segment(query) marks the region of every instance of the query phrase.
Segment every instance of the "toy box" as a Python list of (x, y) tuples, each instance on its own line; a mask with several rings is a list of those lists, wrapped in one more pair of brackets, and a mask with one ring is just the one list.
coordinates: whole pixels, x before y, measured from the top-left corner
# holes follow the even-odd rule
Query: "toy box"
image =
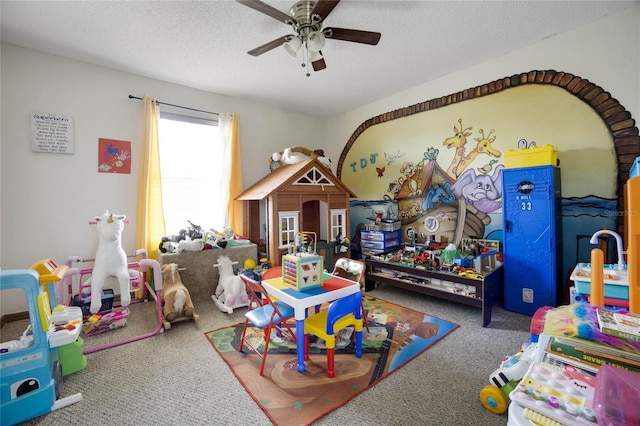
[(504, 154), (504, 162), (505, 168), (516, 168), (536, 166), (547, 165), (558, 166), (557, 155), (557, 149), (554, 145), (546, 144), (541, 147), (534, 146), (530, 148), (525, 148), (514, 150), (507, 150)]
[[(106, 289), (102, 291), (102, 304), (99, 312), (109, 311), (113, 308), (114, 293), (112, 289)], [(75, 295), (72, 302), (72, 306), (77, 306), (81, 308), (84, 317), (87, 317), (91, 315), (90, 309), (91, 299), (86, 297), (82, 300), (79, 295)]]
[(301, 290), (321, 286), (323, 282), (324, 259), (320, 256), (306, 253), (284, 255), (282, 258), (282, 276), (285, 283), (296, 286), (297, 290)]
[(594, 396), (593, 406), (598, 419), (598, 424), (604, 425), (619, 426), (640, 425), (640, 407), (637, 402), (640, 400), (640, 373), (637, 373), (606, 365), (602, 365), (598, 371), (596, 377), (597, 379)]

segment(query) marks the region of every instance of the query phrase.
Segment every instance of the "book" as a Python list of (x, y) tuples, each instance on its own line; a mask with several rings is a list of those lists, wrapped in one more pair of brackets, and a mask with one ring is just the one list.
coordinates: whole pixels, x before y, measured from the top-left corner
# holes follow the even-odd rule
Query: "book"
[(624, 339), (640, 342), (640, 316), (632, 313), (623, 313), (612, 311), (605, 309), (598, 309), (597, 313), (600, 331), (606, 334)]
[(548, 346), (543, 352), (539, 362), (543, 362), (561, 368), (567, 366), (571, 366), (587, 374), (595, 376), (600, 367), (589, 363), (589, 364), (565, 355), (552, 351)]
[(629, 345), (625, 345), (624, 349), (620, 347), (621, 345), (617, 342), (618, 346), (614, 346), (586, 339), (574, 337), (566, 337), (554, 336), (557, 341), (567, 343), (578, 348), (590, 353), (595, 353), (599, 355), (604, 354), (610, 358), (615, 357), (628, 360), (637, 364), (640, 365), (640, 352), (635, 347), (631, 346), (631, 342), (638, 346), (638, 343), (629, 341), (611, 336), (611, 338), (620, 341), (629, 343)]
[(629, 371), (640, 372), (640, 362), (599, 351), (591, 347), (582, 347), (576, 344), (574, 339), (568, 340), (561, 338), (551, 337), (547, 346), (546, 351), (556, 355), (575, 360), (586, 365), (596, 369), (605, 364), (624, 369)]

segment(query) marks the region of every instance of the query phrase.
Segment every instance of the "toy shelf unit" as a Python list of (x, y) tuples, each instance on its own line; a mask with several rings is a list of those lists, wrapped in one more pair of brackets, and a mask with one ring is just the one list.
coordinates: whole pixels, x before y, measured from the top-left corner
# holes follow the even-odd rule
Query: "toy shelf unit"
[(485, 327), (490, 323), (493, 303), (496, 298), (502, 290), (503, 271), (501, 265), (485, 273), (483, 277), (475, 278), (460, 276), (458, 273), (424, 269), (379, 260), (374, 256), (368, 256), (365, 260), (366, 265), (365, 286), (365, 292), (374, 289), (376, 284), (385, 284), (452, 301), (463, 304), (482, 308), (482, 326)]
[[(117, 304), (112, 289), (103, 289), (100, 296), (102, 301), (101, 310), (93, 316), (89, 311), (91, 300), (90, 278), (94, 267), (74, 267), (73, 264), (78, 263), (86, 264), (93, 261), (89, 259), (85, 260), (78, 256), (68, 256), (65, 261), (69, 268), (63, 277), (58, 288), (58, 295), (64, 295), (63, 289), (66, 288), (66, 305), (71, 306), (78, 306), (82, 311), (84, 320), (82, 328), (85, 335), (89, 336), (124, 327), (130, 318), (130, 309)], [(160, 264), (154, 259), (148, 259), (146, 250), (138, 249), (133, 256), (139, 260), (128, 263), (130, 279), (130, 290), (133, 294), (131, 304), (146, 302), (151, 298), (155, 303), (157, 322), (154, 329), (147, 333), (87, 349), (82, 353), (87, 354), (119, 346), (153, 336), (164, 331), (161, 293), (162, 289), (162, 278)], [(151, 276), (149, 267), (154, 272)], [(74, 288), (79, 290), (75, 293)]]
[(322, 286), (323, 281), (324, 259), (318, 255), (306, 253), (298, 253), (294, 254), (282, 255), (282, 276), (285, 283), (296, 287), (299, 291), (305, 289)]

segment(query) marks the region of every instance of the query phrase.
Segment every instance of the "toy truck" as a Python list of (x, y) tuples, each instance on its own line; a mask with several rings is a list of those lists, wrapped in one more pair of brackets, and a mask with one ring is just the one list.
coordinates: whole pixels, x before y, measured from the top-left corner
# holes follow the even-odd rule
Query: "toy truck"
[[(63, 374), (58, 351), (58, 347), (75, 342), (80, 333), (82, 317), (80, 308), (67, 307), (51, 311), (48, 288), (40, 283), (41, 274), (31, 269), (0, 271), (0, 291), (11, 290), (16, 294), (22, 289), (26, 298), (30, 324), (21, 339), (3, 343), (0, 352), (0, 416), (2, 425), (13, 425), (80, 401), (83, 397), (79, 393), (60, 399)], [(56, 278), (60, 279), (65, 271), (57, 269)]]

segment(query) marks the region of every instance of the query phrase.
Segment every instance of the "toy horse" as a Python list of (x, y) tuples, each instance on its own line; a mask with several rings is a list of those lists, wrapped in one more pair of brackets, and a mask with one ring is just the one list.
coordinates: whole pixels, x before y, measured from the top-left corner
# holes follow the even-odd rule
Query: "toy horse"
[(121, 306), (129, 306), (131, 299), (129, 287), (130, 278), (127, 261), (127, 256), (121, 245), (121, 236), (124, 226), (125, 215), (114, 215), (106, 211), (104, 215), (95, 217), (96, 222), (99, 235), (99, 244), (96, 255), (91, 284), (91, 299), (90, 312), (93, 313), (100, 311), (102, 303), (101, 297), (103, 285), (107, 277), (116, 277), (119, 283), (120, 287)]

